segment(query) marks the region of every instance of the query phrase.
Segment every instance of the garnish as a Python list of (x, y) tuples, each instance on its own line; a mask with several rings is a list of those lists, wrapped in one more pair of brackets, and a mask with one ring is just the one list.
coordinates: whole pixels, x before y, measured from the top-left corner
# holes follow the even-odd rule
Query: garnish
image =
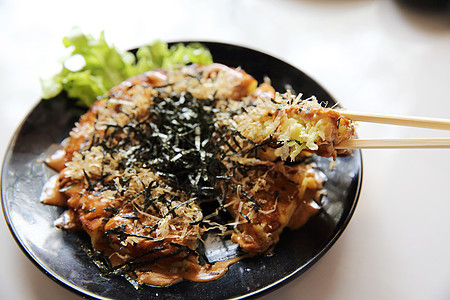
[(136, 55), (128, 51), (123, 51), (107, 43), (103, 31), (97, 40), (90, 35), (86, 35), (78, 28), (74, 28), (70, 34), (63, 39), (64, 46), (71, 49), (71, 53), (66, 57), (62, 59), (62, 70), (58, 74), (46, 79), (41, 79), (43, 99), (50, 99), (65, 91), (69, 97), (75, 99), (79, 105), (89, 107), (96, 101), (98, 97), (107, 93), (111, 88), (130, 77), (152, 69), (161, 68), (171, 69), (183, 65), (193, 63), (204, 65), (212, 63), (212, 57), (208, 49), (199, 43), (181, 44), (176, 44), (170, 47), (165, 42), (157, 41), (149, 45), (141, 47), (137, 50)]

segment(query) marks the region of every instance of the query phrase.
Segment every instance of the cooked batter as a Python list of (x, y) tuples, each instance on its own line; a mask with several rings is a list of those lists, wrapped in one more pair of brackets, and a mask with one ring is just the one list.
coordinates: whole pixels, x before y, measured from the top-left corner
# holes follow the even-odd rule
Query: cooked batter
[(320, 209), (323, 179), (313, 165), (302, 163), (302, 159), (312, 153), (335, 157), (346, 152), (338, 152), (332, 147), (341, 141), (355, 136), (352, 123), (333, 110), (324, 108), (314, 99), (303, 100), (298, 96), (276, 93), (268, 82), (258, 86), (254, 78), (240, 69), (233, 69), (216, 63), (206, 66), (193, 65), (172, 71), (165, 70), (151, 71), (127, 80), (111, 90), (107, 96), (97, 101), (87, 113), (81, 117), (60, 150), (46, 162), (59, 171), (59, 175), (49, 182), (44, 190), (42, 199), (44, 203), (67, 206), (67, 210), (58, 221), (58, 226), (66, 229), (83, 230), (89, 234), (94, 249), (101, 252), (107, 259), (104, 273), (125, 275), (134, 282), (160, 286), (170, 285), (183, 279), (198, 281), (212, 280), (222, 276), (236, 259), (216, 263), (205, 261), (198, 249), (206, 232), (214, 232), (237, 243), (247, 256), (263, 253), (279, 240), (279, 236), (285, 227), (298, 228)]

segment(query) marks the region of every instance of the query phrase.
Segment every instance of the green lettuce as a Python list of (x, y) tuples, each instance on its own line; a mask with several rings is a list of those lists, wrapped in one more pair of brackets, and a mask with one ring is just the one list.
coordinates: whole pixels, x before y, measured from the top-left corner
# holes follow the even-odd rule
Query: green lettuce
[(97, 40), (90, 35), (83, 34), (79, 28), (74, 28), (70, 34), (63, 39), (64, 46), (71, 49), (71, 53), (62, 59), (62, 70), (57, 74), (49, 78), (41, 79), (42, 95), (43, 99), (50, 99), (65, 91), (69, 97), (75, 99), (79, 105), (89, 107), (101, 96), (107, 93), (109, 89), (130, 77), (157, 68), (173, 68), (191, 63), (204, 65), (213, 63), (211, 54), (206, 47), (198, 43), (192, 43), (185, 45), (180, 43), (169, 47), (167, 43), (160, 41), (142, 47), (137, 50), (136, 55), (127, 51), (122, 51), (106, 43), (103, 31)]

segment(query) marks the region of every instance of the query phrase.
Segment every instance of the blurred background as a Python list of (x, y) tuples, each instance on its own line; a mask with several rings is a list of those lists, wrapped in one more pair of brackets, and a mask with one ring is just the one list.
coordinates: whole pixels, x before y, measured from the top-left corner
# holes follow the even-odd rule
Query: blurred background
[[(75, 25), (96, 37), (104, 30), (108, 41), (122, 49), (129, 49), (160, 39), (166, 41), (189, 40), (219, 41), (248, 47), (268, 53), (297, 67), (319, 82), (347, 109), (366, 112), (446, 118), (450, 118), (450, 0), (224, 0), (108, 1), (52, 1), (0, 0), (0, 157), (4, 156), (10, 140), (18, 126), (40, 99), (39, 78), (51, 76), (59, 70), (58, 59), (67, 53), (61, 41)], [(346, 231), (328, 253), (312, 268), (295, 280), (261, 299), (450, 299), (450, 235), (450, 200), (448, 186), (450, 163), (450, 149), (436, 150), (363, 150), (364, 175), (362, 191), (357, 209)], [(44, 275), (23, 255), (11, 236), (5, 221), (0, 221), (2, 267), (0, 271), (1, 299), (81, 299)], [(449, 132), (360, 123), (358, 133), (361, 138), (430, 137), (450, 137)]]

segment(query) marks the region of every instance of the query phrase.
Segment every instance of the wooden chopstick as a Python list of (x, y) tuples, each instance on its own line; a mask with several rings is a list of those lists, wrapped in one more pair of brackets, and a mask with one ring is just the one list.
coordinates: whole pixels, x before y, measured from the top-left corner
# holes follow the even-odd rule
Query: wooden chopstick
[[(398, 139), (356, 139), (346, 140), (337, 145), (334, 146), (335, 149), (388, 149), (427, 148), (450, 148), (450, 138), (402, 138)], [(395, 115), (388, 115), (346, 111), (339, 111), (340, 114), (354, 121), (370, 122), (384, 124), (407, 126), (425, 128), (444, 130), (450, 130), (450, 119), (444, 119), (421, 117), (415, 117)]]
[(389, 115), (366, 113), (348, 111), (342, 110), (344, 111), (339, 111), (340, 114), (354, 121), (371, 122), (383, 124), (387, 124), (396, 125), (416, 127), (436, 129), (445, 130), (450, 130), (450, 120), (446, 119), (431, 118), (421, 117), (411, 117), (395, 115)]
[(400, 139), (354, 139), (342, 141), (340, 144), (334, 146), (335, 149), (391, 149), (426, 148), (450, 148), (450, 138), (404, 138)]

